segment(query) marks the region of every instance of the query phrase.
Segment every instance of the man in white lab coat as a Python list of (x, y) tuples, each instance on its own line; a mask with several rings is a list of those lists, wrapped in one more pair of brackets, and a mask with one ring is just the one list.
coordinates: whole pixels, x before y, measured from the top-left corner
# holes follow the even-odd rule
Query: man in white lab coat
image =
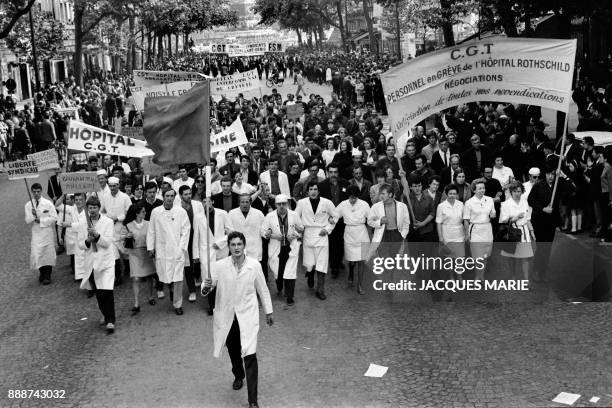
[[(228, 229), (227, 213), (221, 209), (213, 207), (211, 198), (207, 197), (204, 204), (208, 203), (209, 217), (199, 216), (194, 217), (194, 221), (193, 252), (194, 262), (200, 262), (201, 273), (203, 277), (208, 277), (207, 252), (207, 244), (210, 252), (210, 262), (212, 266), (216, 261), (224, 258), (228, 256), (227, 238)], [(215, 302), (215, 291), (214, 289), (208, 297), (209, 307), (208, 314), (212, 316)]]
[(147, 234), (147, 250), (150, 256), (155, 259), (157, 273), (161, 282), (169, 285), (170, 297), (177, 315), (183, 315), (182, 300), (182, 286), (184, 275), (185, 258), (189, 241), (190, 225), (187, 213), (183, 208), (173, 205), (176, 194), (173, 189), (168, 189), (163, 196), (163, 205), (155, 208), (152, 211)]
[(101, 195), (99, 198), (101, 205), (101, 212), (113, 221), (114, 225), (114, 247), (115, 273), (116, 285), (122, 284), (122, 268), (125, 268), (126, 260), (121, 258), (123, 252), (123, 258), (127, 258), (128, 255), (123, 247), (121, 236), (121, 229), (128, 210), (132, 204), (130, 197), (125, 193), (119, 190), (120, 179), (111, 176), (108, 180), (108, 185), (110, 193)]
[(78, 226), (77, 242), (79, 246), (84, 252), (85, 275), (80, 285), (81, 289), (94, 290), (97, 298), (99, 308), (104, 317), (100, 323), (106, 325), (107, 332), (113, 333), (115, 328), (114, 287), (115, 276), (113, 238), (114, 240), (114, 224), (112, 220), (100, 213), (101, 202), (94, 196), (87, 199), (86, 206), (91, 224), (86, 221)]
[(184, 274), (189, 293), (189, 302), (196, 302), (196, 285), (195, 281), (198, 275), (197, 272), (200, 272), (200, 265), (194, 262), (193, 251), (193, 240), (195, 221), (194, 221), (196, 217), (200, 218), (204, 217), (204, 208), (200, 202), (192, 200), (192, 188), (186, 185), (181, 185), (179, 191), (180, 201), (178, 205), (182, 207), (187, 213), (190, 224), (190, 230), (188, 247), (188, 251), (185, 258), (185, 265)]
[(274, 155), (268, 160), (269, 169), (260, 174), (260, 182), (266, 184), (270, 189), (270, 196), (273, 200), (277, 194), (284, 194), (287, 196), (291, 196), (291, 194), (287, 174), (278, 169), (280, 159), (278, 155)]
[(55, 226), (57, 219), (57, 212), (52, 202), (42, 196), (42, 186), (38, 183), (34, 183), (31, 187), (32, 199), (25, 204), (25, 222), (32, 225), (30, 264), (32, 269), (38, 269), (39, 273), (39, 282), (45, 285), (51, 284), (51, 278), (52, 268), (56, 263), (55, 236)]
[(319, 196), (318, 181), (312, 180), (307, 183), (308, 197), (298, 201), (295, 211), (300, 218), (301, 222), (304, 227), (303, 242), (303, 264), (307, 271), (308, 285), (310, 288), (314, 288), (314, 276), (316, 271), (317, 277), (317, 286), (315, 294), (320, 300), (326, 300), (324, 285), (328, 267), (329, 249), (329, 244), (328, 235), (333, 231), (337, 219), (334, 204), (329, 200)]
[(261, 264), (263, 251), (262, 244), (262, 240), (260, 234), (260, 229), (264, 221), (264, 216), (262, 212), (257, 209), (251, 207), (251, 199), (249, 194), (241, 194), (239, 198), (239, 208), (234, 209), (229, 212), (227, 218), (228, 230), (240, 232), (245, 235), (246, 243), (245, 254), (250, 257), (257, 259)]
[(215, 305), (214, 324), (214, 350), (213, 355), (218, 359), (224, 343), (227, 348), (232, 364), (232, 371), (234, 375), (233, 389), (238, 390), (242, 388), (245, 377), (247, 382), (249, 408), (258, 407), (257, 400), (258, 366), (256, 354), (257, 336), (259, 328), (259, 314), (258, 295), (261, 301), (268, 326), (273, 324), (271, 299), (260, 264), (256, 259), (244, 255), (246, 240), (243, 234), (236, 232), (232, 232), (228, 235), (227, 242), (230, 248), (231, 256), (216, 262), (211, 269), (211, 277), (204, 280), (202, 287), (202, 295), (207, 296), (214, 287), (218, 292)]
[(280, 194), (275, 197), (276, 210), (266, 215), (264, 222), (261, 225), (261, 235), (265, 238), (269, 240), (268, 249), (268, 264), (276, 280), (278, 294), (281, 295), (284, 287), (287, 305), (291, 307), (295, 304), (294, 297), (295, 282), (297, 277), (297, 267), (300, 245), (299, 236), (304, 230), (301, 220), (297, 213), (288, 209), (289, 205), (289, 200), (287, 196)]

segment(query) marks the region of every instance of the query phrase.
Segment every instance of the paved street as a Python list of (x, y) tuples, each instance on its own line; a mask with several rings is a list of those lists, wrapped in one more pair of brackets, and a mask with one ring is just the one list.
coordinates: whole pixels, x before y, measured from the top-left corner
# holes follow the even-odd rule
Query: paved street
[[(329, 299), (323, 302), (313, 297), (301, 276), (297, 286), (297, 307), (284, 311), (281, 300), (273, 293), (276, 324), (270, 329), (262, 323), (258, 347), (260, 366), (260, 402), (262, 407), (411, 406), (451, 407), (558, 406), (550, 400), (562, 390), (582, 394), (581, 406), (611, 406), (612, 360), (604, 351), (612, 347), (609, 304), (560, 303), (552, 285), (541, 285), (533, 293), (463, 299), (433, 303), (425, 296), (417, 302), (395, 302), (387, 296), (371, 293), (360, 297), (345, 287), (346, 274), (329, 284)], [(232, 391), (230, 361), (225, 353), (219, 361), (212, 358), (212, 320), (204, 311), (205, 299), (199, 298), (196, 304), (186, 304), (185, 316), (176, 316), (166, 298), (155, 306), (143, 305), (141, 315), (130, 317), (131, 289), (126, 283), (116, 290), (117, 332), (110, 337), (96, 324), (100, 314), (94, 297), (89, 300), (70, 276), (67, 257), (61, 255), (50, 286), (39, 286), (35, 273), (28, 270), (29, 230), (23, 222), (23, 204), (28, 200), (23, 182), (0, 181), (2, 248), (0, 315), (1, 406), (145, 407), (246, 407), (246, 390)], [(65, 389), (65, 400), (8, 400), (8, 389)], [(567, 260), (562, 254), (581, 245), (563, 235), (554, 250), (554, 269), (567, 270)], [(390, 367), (382, 379), (362, 376), (371, 362)], [(591, 396), (602, 397), (598, 404), (587, 403)], [(582, 269), (572, 267), (568, 274), (579, 274)]]

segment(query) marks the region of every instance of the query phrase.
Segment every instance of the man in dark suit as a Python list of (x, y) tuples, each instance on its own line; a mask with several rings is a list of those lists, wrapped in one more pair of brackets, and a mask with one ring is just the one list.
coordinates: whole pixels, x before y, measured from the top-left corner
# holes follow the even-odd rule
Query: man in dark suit
[(41, 151), (49, 149), (55, 141), (57, 139), (55, 131), (55, 127), (53, 123), (49, 118), (49, 114), (45, 112), (44, 118), (38, 125), (38, 131), (39, 139), (38, 137), (37, 151)]
[(220, 181), (222, 192), (211, 196), (212, 200), (213, 207), (221, 209), (228, 212), (235, 208), (239, 208), (239, 195), (232, 191), (232, 180), (228, 176), (224, 176)]
[(370, 189), (372, 187), (372, 183), (368, 180), (363, 177), (364, 171), (363, 166), (357, 165), (353, 165), (353, 178), (349, 180), (349, 185), (355, 185), (359, 190), (359, 198), (367, 203), (371, 206)]
[(234, 174), (240, 171), (240, 166), (237, 164), (235, 162), (234, 154), (230, 151), (225, 152), (226, 164), (219, 169), (220, 176), (229, 176), (231, 180), (233, 180)]
[(251, 169), (251, 158), (247, 155), (241, 155), (241, 163), (239, 167), (239, 172), (242, 173), (242, 180), (255, 187), (258, 185), (259, 179), (259, 174), (255, 172), (255, 171)]
[(438, 141), (438, 151), (434, 152), (432, 158), (431, 167), (433, 171), (437, 174), (441, 174), (442, 169), (450, 166), (450, 160), (452, 153), (453, 153), (449, 147), (449, 143), (445, 136), (442, 136)]
[(450, 160), (450, 166), (445, 168), (441, 170), (440, 176), (441, 180), (441, 189), (443, 189), (448, 185), (453, 183), (454, 179), (454, 175), (456, 171), (460, 168), (460, 156), (457, 154), (452, 154)]
[[(319, 183), (319, 188), (320, 196), (329, 199), (337, 207), (340, 203), (348, 198), (346, 190), (349, 185), (349, 182), (339, 177), (339, 167), (337, 163), (333, 162), (328, 165), (328, 178)], [(344, 223), (340, 219), (329, 236), (329, 263), (333, 278), (337, 278), (340, 269), (343, 265), (342, 263), (344, 248)]]
[(544, 169), (546, 170), (545, 179), (538, 181), (532, 188), (528, 197), (528, 204), (532, 207), (533, 211), (531, 219), (538, 245), (535, 255), (534, 266), (534, 281), (539, 282), (549, 282), (547, 275), (547, 267), (554, 239), (556, 227), (560, 224), (561, 219), (559, 211), (559, 202), (565, 190), (567, 192), (567, 184), (560, 180), (552, 205), (550, 205), (556, 176), (556, 166), (548, 166)]
[(482, 145), (481, 146), (480, 137), (475, 133), (471, 138), (472, 147), (466, 151), (461, 159), (461, 161), (469, 181), (471, 181), (482, 176), (484, 168), (487, 164), (491, 164), (493, 160), (489, 149)]
[(266, 171), (267, 164), (267, 160), (261, 157), (262, 149), (256, 145), (251, 148), (252, 159), (251, 160), (251, 169), (259, 176), (262, 172)]

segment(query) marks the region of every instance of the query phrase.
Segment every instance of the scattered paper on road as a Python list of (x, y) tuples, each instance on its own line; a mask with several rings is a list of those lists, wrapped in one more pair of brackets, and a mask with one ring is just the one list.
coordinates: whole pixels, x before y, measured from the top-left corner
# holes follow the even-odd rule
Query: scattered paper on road
[(309, 350), (312, 348), (306, 347), (302, 347), (305, 349)]
[(85, 317), (83, 318), (79, 319), (82, 321), (87, 320), (87, 317)]
[(593, 397), (588, 401), (592, 403), (597, 403), (600, 399), (600, 397)]
[(564, 392), (562, 392), (556, 396), (552, 401), (553, 402), (561, 403), (562, 404), (571, 405), (577, 401), (580, 397), (581, 396), (580, 394), (576, 394)]
[(388, 367), (383, 366), (371, 363), (368, 369), (365, 373), (364, 376), (371, 377), (380, 377), (384, 376), (388, 369)]
[(48, 365), (47, 365), (42, 368), (45, 369), (46, 369), (50, 366)]

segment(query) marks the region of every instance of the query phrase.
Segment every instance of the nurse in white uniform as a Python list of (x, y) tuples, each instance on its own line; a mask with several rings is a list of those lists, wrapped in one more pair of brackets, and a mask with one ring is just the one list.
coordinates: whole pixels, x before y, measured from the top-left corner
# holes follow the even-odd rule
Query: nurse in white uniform
[(483, 258), (484, 268), (476, 268), (475, 280), (483, 280), (486, 267), (487, 258), (491, 255), (493, 244), (493, 237), (492, 226), (490, 220), (496, 217), (496, 212), (494, 208), (494, 203), (492, 198), (484, 195), (485, 191), (485, 178), (480, 178), (473, 181), (471, 186), (474, 194), (464, 205), (463, 216), (466, 238), (469, 240), (472, 259)]
[[(439, 239), (442, 251), (441, 255), (453, 258), (461, 258), (465, 257), (465, 232), (463, 224), (463, 214), (464, 204), (458, 200), (458, 187), (453, 184), (446, 186), (445, 192), (448, 198), (438, 205), (436, 213), (436, 221)], [(459, 279), (464, 271), (450, 271), (450, 279), (457, 277), (452, 272), (456, 272)]]
[(515, 251), (511, 253), (504, 250), (500, 251), (502, 256), (509, 258), (511, 265), (511, 269), (514, 273), (519, 268), (522, 273), (522, 279), (528, 280), (529, 272), (529, 260), (534, 254), (531, 242), (535, 240), (535, 234), (530, 221), (531, 217), (531, 209), (525, 197), (523, 196), (524, 188), (523, 184), (515, 181), (509, 184), (509, 190), (511, 198), (502, 203), (500, 213), (499, 224), (507, 223), (521, 230), (521, 241), (517, 243)]
[(369, 205), (364, 201), (358, 198), (359, 194), (359, 187), (352, 185), (347, 188), (348, 199), (341, 202), (336, 209), (337, 215), (344, 219), (345, 226), (344, 235), (344, 258), (349, 264), (349, 284), (352, 285), (354, 277), (354, 270), (357, 269), (357, 290), (359, 294), (366, 294), (363, 289), (364, 261), (369, 250), (370, 241), (367, 229), (367, 216), (370, 210)]

